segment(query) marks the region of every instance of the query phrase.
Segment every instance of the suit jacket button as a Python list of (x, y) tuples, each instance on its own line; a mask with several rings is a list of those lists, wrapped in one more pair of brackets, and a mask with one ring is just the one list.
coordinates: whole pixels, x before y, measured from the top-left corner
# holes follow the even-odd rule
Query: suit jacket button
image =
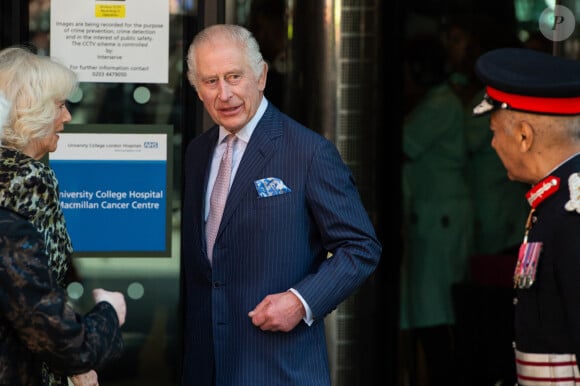
[(518, 298), (516, 297), (514, 298), (513, 299), (513, 304), (514, 306), (518, 304)]
[(221, 282), (217, 281), (216, 280), (213, 284), (214, 289), (215, 288), (219, 288), (221, 286)]

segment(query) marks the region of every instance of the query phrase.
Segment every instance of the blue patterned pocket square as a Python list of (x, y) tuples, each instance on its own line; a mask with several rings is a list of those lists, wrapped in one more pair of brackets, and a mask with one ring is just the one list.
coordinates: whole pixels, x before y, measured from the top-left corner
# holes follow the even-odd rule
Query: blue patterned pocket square
[(274, 177), (269, 177), (254, 181), (259, 197), (269, 197), (287, 193), (291, 192), (291, 189), (285, 185), (281, 179)]

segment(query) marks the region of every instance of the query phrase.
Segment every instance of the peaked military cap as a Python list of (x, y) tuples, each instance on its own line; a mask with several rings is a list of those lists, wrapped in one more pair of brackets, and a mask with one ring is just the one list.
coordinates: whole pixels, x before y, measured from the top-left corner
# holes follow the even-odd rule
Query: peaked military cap
[(476, 74), (486, 87), (486, 93), (483, 101), (473, 109), (473, 114), (478, 116), (499, 108), (534, 113), (550, 115), (580, 115), (580, 61), (569, 59), (530, 49), (516, 48), (502, 48), (487, 52), (478, 58), (475, 67)]

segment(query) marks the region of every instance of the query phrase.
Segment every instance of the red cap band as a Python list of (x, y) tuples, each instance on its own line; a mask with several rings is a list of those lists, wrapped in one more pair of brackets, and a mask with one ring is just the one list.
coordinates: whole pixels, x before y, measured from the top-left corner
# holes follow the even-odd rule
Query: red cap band
[(486, 90), (487, 94), (494, 100), (508, 105), (510, 109), (532, 112), (549, 114), (570, 115), (576, 115), (580, 114), (580, 96), (576, 97), (546, 97), (526, 96), (508, 93), (499, 90), (487, 85)]

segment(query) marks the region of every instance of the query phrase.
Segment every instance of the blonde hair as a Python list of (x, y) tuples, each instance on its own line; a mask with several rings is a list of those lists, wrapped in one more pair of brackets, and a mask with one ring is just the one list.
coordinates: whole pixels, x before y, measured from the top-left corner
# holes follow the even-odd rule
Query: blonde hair
[(1, 91), (0, 93), (0, 128), (2, 127), (4, 123), (7, 119), (10, 111), (10, 104)]
[(0, 90), (11, 104), (11, 108), (6, 121), (0, 134), (0, 141), (2, 145), (21, 150), (33, 140), (45, 137), (52, 129), (60, 111), (57, 102), (66, 100), (76, 88), (78, 83), (76, 74), (65, 66), (46, 56), (38, 56), (25, 47), (10, 47), (0, 51)]
[(204, 43), (210, 43), (216, 38), (225, 38), (239, 45), (244, 50), (245, 56), (251, 69), (256, 78), (260, 77), (264, 68), (264, 61), (257, 41), (250, 31), (243, 27), (238, 25), (228, 24), (215, 24), (204, 29), (197, 34), (190, 45), (187, 56), (187, 63), (188, 67), (187, 76), (192, 86), (197, 89), (198, 85), (197, 72), (197, 64), (195, 60), (196, 50), (198, 46)]

